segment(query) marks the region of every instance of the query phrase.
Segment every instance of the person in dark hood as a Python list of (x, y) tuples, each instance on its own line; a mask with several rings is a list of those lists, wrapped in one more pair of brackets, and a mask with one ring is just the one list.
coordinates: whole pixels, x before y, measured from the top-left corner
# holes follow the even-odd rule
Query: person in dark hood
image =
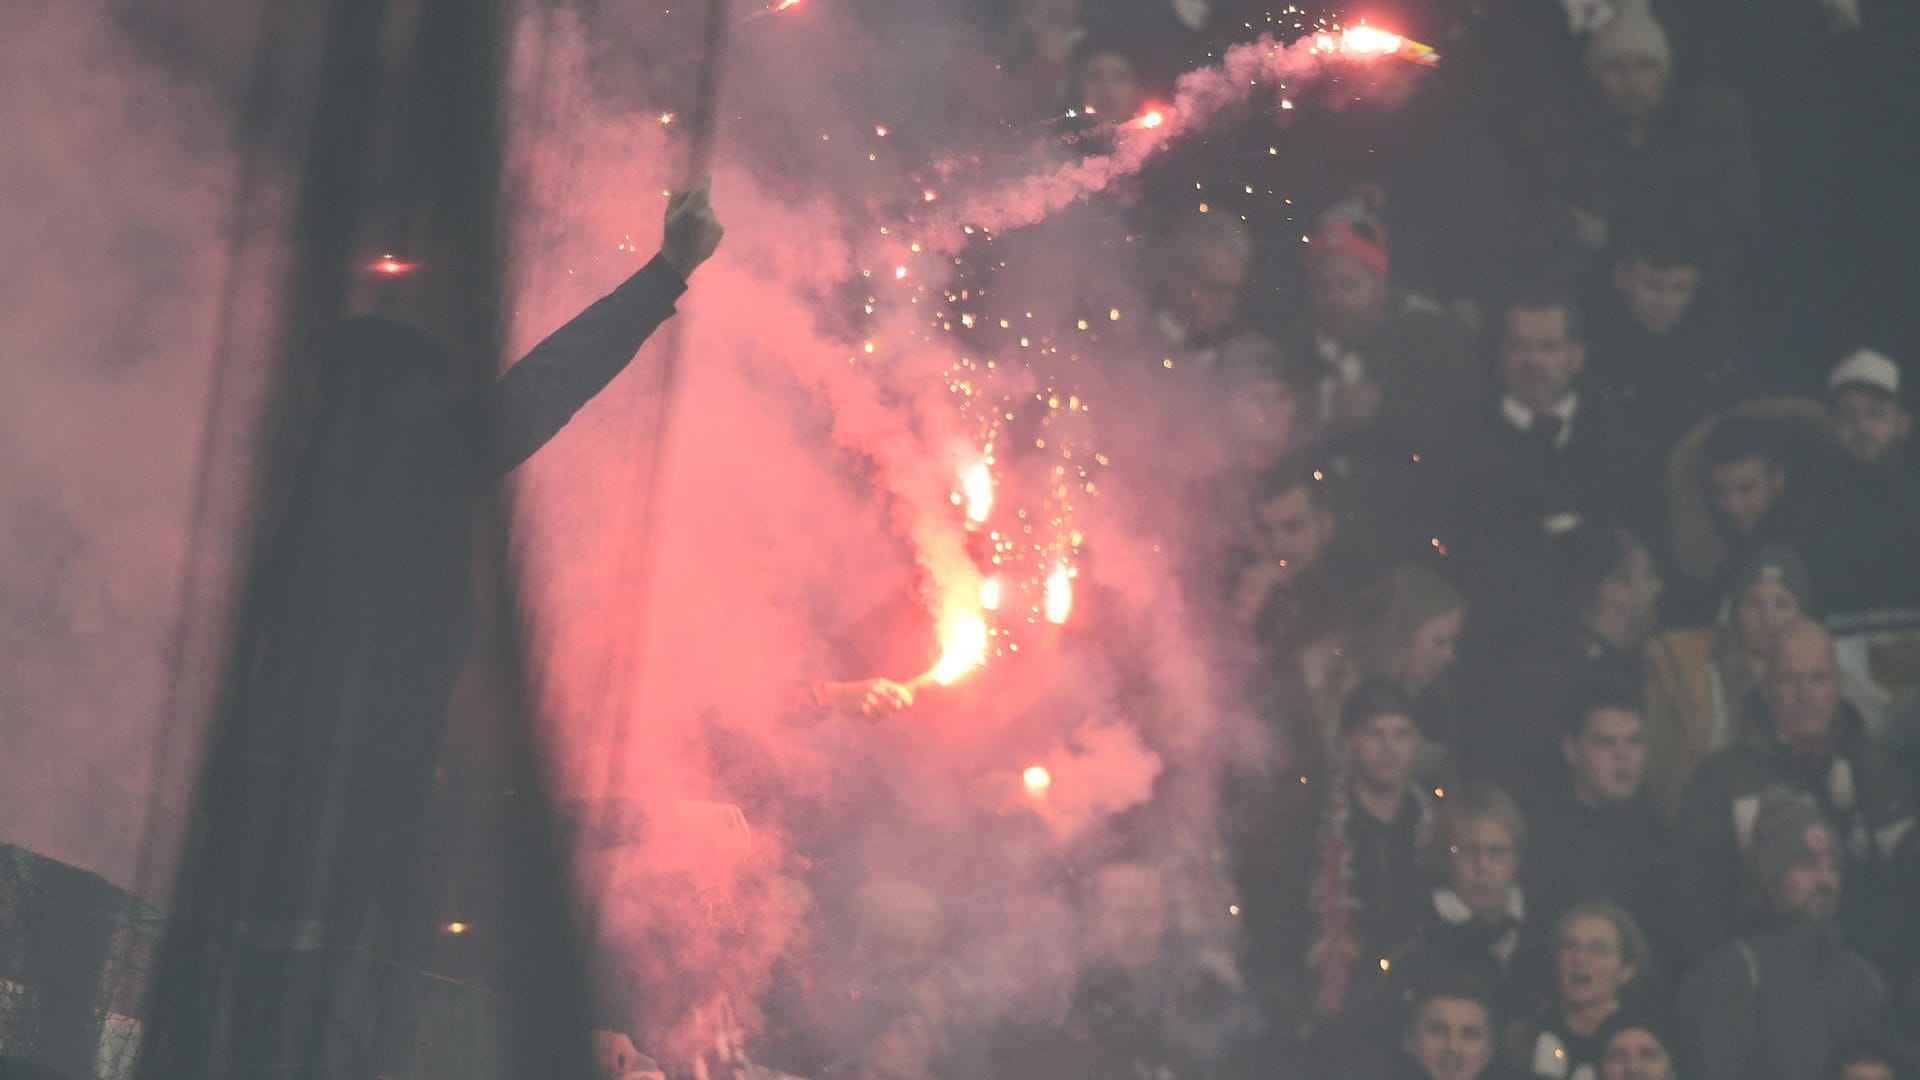
[(713, 253), (723, 233), (704, 184), (670, 197), (660, 254), (488, 385), (429, 332), (382, 314), (355, 316), (336, 326), (317, 351), (322, 360), (307, 439), (279, 505), (265, 511), (195, 804), (190, 811), (169, 934), (158, 963), (141, 1075), (221, 1077), (292, 1066), (301, 1076), (372, 1075), (413, 1052), (398, 970), (420, 966), (434, 930), (422, 840), (453, 689), (475, 635), (475, 558), (484, 496), (497, 480), (535, 452), (631, 361), (643, 341), (670, 315), (690, 273)]

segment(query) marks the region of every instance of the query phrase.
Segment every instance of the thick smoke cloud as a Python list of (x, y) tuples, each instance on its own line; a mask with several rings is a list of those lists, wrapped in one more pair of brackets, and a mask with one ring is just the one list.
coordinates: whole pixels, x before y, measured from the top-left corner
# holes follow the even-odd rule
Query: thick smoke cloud
[[(612, 803), (644, 823), (630, 843), (608, 848), (589, 837), (581, 861), (608, 967), (649, 1050), (682, 1067), (714, 1045), (721, 1016), (753, 1035), (780, 1016), (813, 1018), (829, 1055), (853, 1036), (819, 1005), (887, 940), (913, 938), (947, 958), (943, 1010), (962, 1026), (1062, 1010), (1084, 953), (1083, 882), (1119, 859), (1175, 869), (1216, 849), (1217, 764), (1267, 752), (1233, 686), (1240, 645), (1191, 600), (1236, 535), (1233, 507), (1207, 494), (1235, 469), (1243, 418), (1200, 383), (1149, 383), (1131, 343), (1149, 312), (1140, 292), (1088, 310), (1070, 274), (1036, 270), (1049, 245), (1007, 230), (1058, 220), (1230, 106), (1312, 74), (1311, 47), (1248, 46), (1181, 82), (1160, 126), (1123, 129), (1111, 152), (1066, 163), (1038, 134), (986, 142), (944, 123), (957, 91), (937, 74), (968, 39), (937, 5), (804, 3), (775, 15), (742, 12), (729, 37), (713, 193), (729, 237), (697, 275), (671, 330), (513, 481), (538, 685), (563, 791), (590, 823)], [(215, 454), (200, 568), (231, 561), (253, 365), (212, 386), (216, 357), (261, 344), (257, 326), (221, 321), (239, 188), (235, 130), (242, 35), (153, 31), (138, 49), (105, 10), (44, 5), (0, 25), (17, 126), (0, 178), (8, 286), (0, 296), (8, 421), (4, 428), (6, 727), (19, 734), (0, 768), (6, 838), (133, 884), (153, 781), (204, 453)], [(683, 183), (700, 18), (614, 4), (524, 10), (514, 39), (509, 122), (513, 356), (617, 283), (656, 249), (663, 190)], [(877, 676), (909, 684), (915, 706), (879, 721), (821, 708), (820, 682)], [(1192, 888), (1172, 899), (1182, 930), (1223, 945), (1233, 933), (1223, 899)], [(927, 677), (959, 631), (990, 625), (981, 665), (947, 686)], [(996, 480), (995, 506), (970, 523), (966, 476), (984, 466)], [(1064, 626), (1047, 619), (1049, 578), (1072, 585)], [(189, 773), (162, 769), (162, 806), (177, 806)], [(211, 570), (191, 610), (220, 611)]]

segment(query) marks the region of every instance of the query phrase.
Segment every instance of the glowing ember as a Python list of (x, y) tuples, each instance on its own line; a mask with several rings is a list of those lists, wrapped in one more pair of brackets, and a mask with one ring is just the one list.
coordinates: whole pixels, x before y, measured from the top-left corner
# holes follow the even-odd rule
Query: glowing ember
[(414, 264), (399, 260), (390, 253), (384, 255), (378, 260), (371, 264), (370, 269), (374, 272), (389, 276), (399, 276), (410, 272), (416, 268)]
[(663, 112), (658, 115), (658, 121), (663, 125), (667, 125), (673, 123), (676, 117), (674, 113), (670, 112)]
[(983, 581), (980, 591), (980, 600), (983, 608), (988, 611), (999, 611), (1002, 599), (1002, 587), (999, 579), (990, 579)]
[(1165, 121), (1165, 117), (1162, 111), (1158, 109), (1150, 109), (1135, 121), (1136, 125), (1145, 129), (1154, 129), (1162, 126)]
[(985, 522), (990, 514), (994, 499), (992, 476), (986, 464), (982, 463), (971, 467), (963, 473), (961, 479), (968, 520), (977, 524)]
[(468, 924), (461, 922), (453, 922), (446, 924), (445, 929), (450, 934), (458, 935), (466, 933), (469, 928)]
[(1057, 567), (1047, 580), (1045, 584), (1044, 615), (1048, 622), (1056, 625), (1063, 624), (1067, 619), (1071, 611), (1073, 596), (1071, 577), (1067, 568), (1063, 565)]
[(942, 655), (930, 674), (933, 680), (941, 685), (950, 685), (963, 675), (984, 663), (987, 654), (989, 632), (985, 620), (978, 613), (967, 613), (952, 617), (942, 636)]
[(924, 202), (931, 203), (938, 199), (938, 194), (934, 189), (923, 189), (922, 195)]
[(1034, 765), (1025, 769), (1022, 778), (1025, 787), (1030, 796), (1037, 798), (1044, 797), (1050, 788), (1052, 782), (1050, 773), (1044, 766)]
[(895, 276), (896, 280), (904, 279), (907, 275), (908, 271), (905, 266), (897, 266), (895, 272)]

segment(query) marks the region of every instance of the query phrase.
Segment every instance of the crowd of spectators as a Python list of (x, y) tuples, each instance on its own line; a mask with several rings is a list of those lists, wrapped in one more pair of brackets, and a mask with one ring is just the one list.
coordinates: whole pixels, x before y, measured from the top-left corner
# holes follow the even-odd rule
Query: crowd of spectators
[[(1908, 296), (1916, 215), (1885, 183), (1884, 132), (1920, 119), (1909, 61), (1887, 42), (1913, 40), (1912, 13), (1874, 0), (1646, 4), (1637, 0), (1397, 0), (1369, 13), (1442, 51), (1436, 70), (1389, 59), (1338, 73), (1281, 116), (1265, 107), (1180, 142), (1138, 176), (1071, 208), (1036, 249), (1088, 259), (1068, 306), (1104, 312), (1118, 252), (1131, 257), (1149, 315), (1124, 326), (1147, 366), (1223, 382), (1285, 429), (1256, 455), (1231, 572), (1195, 585), (1260, 647), (1246, 686), (1276, 749), (1271, 770), (1235, 787), (1222, 812), (1236, 931), (1231, 957), (1177, 952), (1169, 871), (1148, 861), (1108, 862), (1079, 889), (1091, 956), (1065, 1023), (975, 1052), (982, 1075), (1126, 1077), (1270, 1076), (1721, 1080), (1903, 1077), (1920, 1014), (1920, 467), (1913, 461), (1911, 396), (1920, 344)], [(1014, 0), (959, 69), (991, 120), (1075, 115), (1068, 153), (1100, 153), (1103, 127), (1168, 94), (1172, 76), (1289, 20), (1236, 0)], [(924, 1080), (959, 1052), (906, 978), (873, 993), (875, 1049), (841, 1068), (889, 1080)]]

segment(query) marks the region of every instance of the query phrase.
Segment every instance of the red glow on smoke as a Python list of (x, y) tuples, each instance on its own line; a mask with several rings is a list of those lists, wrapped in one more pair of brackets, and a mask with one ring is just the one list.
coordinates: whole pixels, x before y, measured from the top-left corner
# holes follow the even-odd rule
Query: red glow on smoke
[(368, 266), (372, 272), (387, 276), (400, 276), (411, 272), (416, 268), (416, 264), (400, 260), (391, 254), (386, 254)]

